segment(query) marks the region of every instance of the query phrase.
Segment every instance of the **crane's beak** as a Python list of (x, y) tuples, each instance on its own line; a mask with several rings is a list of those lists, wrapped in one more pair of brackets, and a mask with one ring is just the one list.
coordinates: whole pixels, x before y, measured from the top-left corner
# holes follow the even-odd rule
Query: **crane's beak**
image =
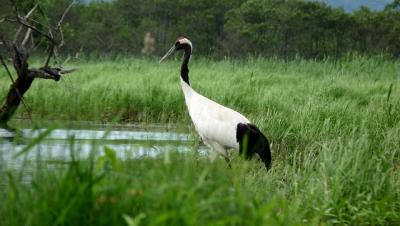
[(172, 45), (172, 48), (163, 56), (159, 62), (160, 63), (164, 60), (169, 56), (175, 52), (176, 50), (175, 44), (173, 47)]

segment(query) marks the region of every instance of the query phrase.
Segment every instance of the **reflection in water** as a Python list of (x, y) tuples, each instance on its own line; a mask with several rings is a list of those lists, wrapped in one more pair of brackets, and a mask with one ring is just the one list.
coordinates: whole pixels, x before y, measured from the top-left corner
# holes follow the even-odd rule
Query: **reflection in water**
[[(18, 132), (14, 132), (0, 129), (0, 167), (1, 172), (24, 168), (23, 170), (33, 170), (36, 161), (65, 161), (71, 158), (71, 149), (80, 157), (87, 157), (91, 151), (98, 150), (98, 154), (102, 154), (105, 146), (115, 150), (118, 157), (122, 159), (145, 157), (154, 157), (167, 151), (175, 151), (182, 152), (190, 150), (195, 142), (193, 137), (189, 136), (188, 129), (182, 128), (171, 128), (164, 126), (156, 125), (141, 126), (135, 125), (131, 127), (127, 126), (113, 126), (114, 129), (107, 129), (103, 126), (97, 126), (91, 125), (84, 129), (80, 126), (72, 129), (55, 129), (37, 144), (32, 147), (25, 154), (15, 157), (15, 155), (23, 150), (47, 129), (22, 129)], [(203, 154), (207, 149), (203, 146), (199, 151)], [(25, 165), (32, 165), (31, 169)], [(26, 164), (27, 162), (34, 164)]]

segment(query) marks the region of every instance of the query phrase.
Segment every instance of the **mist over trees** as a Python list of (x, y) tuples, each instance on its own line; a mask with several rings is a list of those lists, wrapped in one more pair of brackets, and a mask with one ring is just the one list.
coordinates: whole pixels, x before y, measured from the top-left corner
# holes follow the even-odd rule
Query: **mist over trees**
[[(350, 53), (357, 53), (365, 55), (375, 55), (382, 54), (397, 58), (400, 54), (400, 1), (396, 0), (392, 3), (387, 5), (383, 11), (373, 11), (364, 7), (351, 13), (346, 13), (343, 9), (333, 8), (323, 3), (314, 1), (286, 0), (182, 0), (175, 1), (163, 0), (115, 0), (113, 1), (98, 1), (87, 4), (79, 4), (70, 12), (63, 28), (63, 33), (68, 43), (62, 54), (107, 55), (131, 55), (140, 56), (143, 45), (143, 39), (146, 33), (151, 32), (155, 39), (155, 55), (160, 55), (170, 46), (178, 36), (187, 36), (194, 44), (194, 53), (218, 58), (223, 56), (240, 57), (251, 55), (271, 56), (289, 59), (297, 56), (307, 58), (319, 59), (328, 57), (339, 58)], [(58, 17), (71, 0), (41, 0), (41, 5), (51, 14), (47, 17)], [(1, 0), (0, 18), (9, 16), (14, 9), (10, 7), (9, 0)], [(32, 0), (21, 0), (19, 10), (28, 11), (38, 1)], [(1, 30), (8, 30), (4, 25)]]

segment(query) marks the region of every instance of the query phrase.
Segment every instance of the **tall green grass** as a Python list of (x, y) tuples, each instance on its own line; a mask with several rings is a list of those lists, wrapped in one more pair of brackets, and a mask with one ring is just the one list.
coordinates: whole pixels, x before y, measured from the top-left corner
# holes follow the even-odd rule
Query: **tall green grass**
[(130, 159), (122, 162), (114, 159), (111, 149), (105, 156), (97, 156), (95, 147), (92, 153), (87, 159), (81, 160), (72, 158), (71, 161), (61, 163), (52, 163), (53, 168), (57, 165), (57, 170), (41, 167), (33, 174), (32, 183), (23, 184), (17, 174), (8, 173), (9, 186), (0, 194), (3, 202), (0, 212), (2, 219), (2, 225), (156, 225), (253, 225), (268, 222), (275, 225), (289, 223), (301, 223), (299, 207), (289, 207), (289, 201), (281, 194), (275, 192), (278, 181), (265, 173), (264, 169), (245, 162), (238, 162), (232, 169), (228, 169), (225, 162), (221, 160), (210, 163), (208, 159), (193, 152), (182, 154), (172, 152), (155, 158)]
[[(399, 98), (398, 84), (400, 64), (383, 58), (369, 58), (355, 57), (343, 60), (337, 63), (328, 60), (320, 62), (298, 59), (288, 62), (275, 59), (253, 58), (240, 61), (227, 59), (223, 61), (214, 61), (194, 56), (190, 65), (190, 78), (193, 87), (201, 93), (228, 106), (235, 108), (246, 114), (254, 121), (275, 120), (274, 114), (282, 114), (292, 116), (303, 110), (308, 110), (309, 106), (335, 108), (339, 107), (338, 111), (346, 107), (346, 111), (370, 110), (385, 103), (390, 85), (394, 85), (390, 100), (396, 102)], [(172, 122), (181, 122), (188, 119), (179, 80), (179, 60), (158, 64), (156, 60), (129, 58), (117, 58), (112, 60), (73, 62), (67, 66), (76, 68), (77, 72), (66, 75), (62, 81), (56, 82), (49, 80), (36, 80), (26, 95), (26, 103), (31, 107), (34, 118), (78, 120), (94, 120), (111, 121), (118, 115), (121, 121)], [(0, 97), (8, 90), (9, 82), (5, 72), (0, 71)], [(26, 117), (26, 110), (21, 106), (18, 117)]]
[[(172, 153), (154, 158), (130, 159), (116, 163), (111, 153), (106, 159), (109, 164), (100, 164), (97, 147), (93, 145), (93, 153), (88, 159), (76, 159), (55, 170), (44, 167), (33, 173), (31, 183), (25, 184), (15, 171), (1, 172), (2, 178), (7, 178), (7, 185), (0, 193), (1, 206), (0, 215), (4, 225), (124, 225), (346, 225), (400, 225), (400, 63), (382, 58), (350, 57), (339, 62), (297, 60), (286, 62), (275, 59), (252, 58), (242, 61), (228, 59), (218, 62), (194, 56), (191, 63), (190, 76), (192, 86), (201, 93), (248, 116), (256, 124), (260, 126), (272, 143), (272, 168), (267, 174), (261, 163), (245, 161), (232, 152), (233, 168), (229, 170), (223, 160), (219, 159), (212, 163), (195, 151), (188, 153)], [(80, 70), (57, 84), (51, 81), (36, 81), (25, 100), (33, 108), (34, 119), (46, 118), (108, 121), (118, 116), (120, 121), (167, 122), (190, 123), (179, 84), (179, 61), (170, 61), (160, 65), (150, 59), (125, 59), (71, 63)], [(2, 75), (0, 84), (3, 93), (7, 79)], [(23, 116), (25, 112), (21, 108), (18, 116)]]

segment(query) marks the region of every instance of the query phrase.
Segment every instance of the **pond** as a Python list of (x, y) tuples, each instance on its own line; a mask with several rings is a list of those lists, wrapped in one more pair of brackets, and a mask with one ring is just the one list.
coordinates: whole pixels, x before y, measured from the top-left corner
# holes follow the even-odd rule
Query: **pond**
[[(67, 122), (68, 126), (58, 126), (50, 130), (45, 126), (52, 127), (51, 121), (39, 126), (33, 126), (30, 122), (24, 121), (14, 121), (13, 123), (19, 132), (14, 132), (0, 128), (0, 169), (3, 173), (9, 170), (18, 170), (23, 166), (24, 170), (31, 170), (25, 165), (36, 165), (27, 163), (36, 163), (38, 159), (42, 162), (47, 161), (65, 161), (71, 159), (71, 151), (78, 154), (81, 157), (87, 157), (92, 150), (98, 150), (98, 154), (101, 155), (105, 147), (112, 148), (120, 159), (129, 158), (154, 157), (169, 151), (174, 151), (183, 152), (192, 150), (198, 142), (194, 134), (190, 134), (190, 128), (176, 125), (166, 124), (98, 124), (87, 122)], [(206, 146), (199, 146), (198, 151), (202, 153), (208, 152)], [(45, 133), (49, 133), (38, 142), (37, 139)]]

